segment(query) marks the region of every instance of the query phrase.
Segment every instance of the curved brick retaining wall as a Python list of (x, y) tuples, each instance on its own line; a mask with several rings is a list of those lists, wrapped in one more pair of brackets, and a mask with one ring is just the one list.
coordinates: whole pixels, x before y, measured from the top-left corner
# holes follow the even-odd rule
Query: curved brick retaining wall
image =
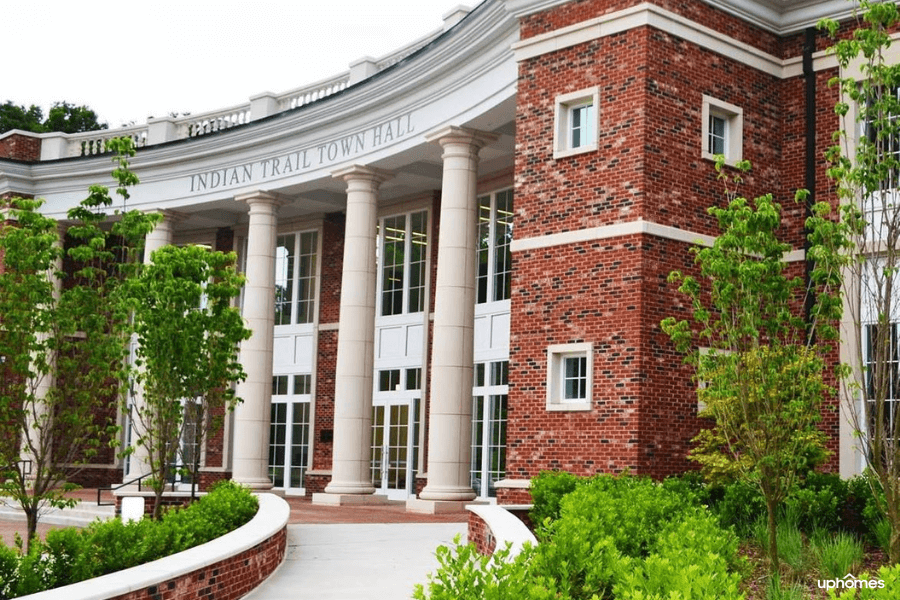
[(259, 499), (259, 511), (251, 521), (242, 527), (221, 537), (181, 553), (160, 559), (147, 564), (67, 586), (23, 597), (19, 600), (166, 600), (208, 598), (219, 600), (230, 600), (240, 598), (256, 587), (272, 573), (283, 560), (286, 548), (286, 527), (290, 512), (288, 504), (280, 497), (270, 494), (260, 494)]

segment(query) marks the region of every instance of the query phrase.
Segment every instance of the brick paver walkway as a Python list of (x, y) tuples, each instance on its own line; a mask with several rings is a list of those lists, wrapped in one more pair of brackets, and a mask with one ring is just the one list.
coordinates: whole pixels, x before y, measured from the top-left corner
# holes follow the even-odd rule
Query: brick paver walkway
[[(286, 497), (291, 509), (289, 524), (330, 524), (353, 523), (466, 523), (467, 513), (432, 515), (419, 514), (406, 512), (404, 503), (398, 502), (372, 506), (358, 506), (340, 507), (313, 505), (309, 498)], [(0, 538), (6, 545), (12, 545), (15, 533), (25, 535), (25, 520), (20, 521), (0, 518)], [(82, 489), (71, 494), (87, 503), (96, 503), (96, 489)], [(42, 537), (48, 530), (62, 527), (55, 525), (39, 524), (39, 533)], [(104, 501), (112, 497), (104, 494)]]

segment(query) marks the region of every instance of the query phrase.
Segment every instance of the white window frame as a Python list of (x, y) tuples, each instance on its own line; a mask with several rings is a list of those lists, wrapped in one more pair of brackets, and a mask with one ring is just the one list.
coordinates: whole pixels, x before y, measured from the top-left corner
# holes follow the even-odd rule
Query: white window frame
[[(557, 96), (555, 102), (554, 146), (553, 151), (553, 158), (557, 159), (598, 150), (598, 138), (600, 122), (599, 87), (593, 87)], [(572, 123), (574, 111), (588, 105), (593, 107), (593, 117), (589, 122), (593, 129), (588, 132), (588, 140), (576, 147), (572, 146)]]
[(743, 111), (741, 107), (729, 103), (703, 94), (702, 118), (701, 156), (705, 159), (715, 160), (715, 155), (709, 146), (710, 126), (710, 116), (722, 118), (725, 122), (725, 150), (724, 155), (726, 164), (733, 165), (742, 160), (743, 134)]
[[(476, 265), (480, 269), (482, 255), (485, 255), (486, 267), (485, 273), (476, 272), (476, 305), (485, 305), (497, 302), (509, 302), (510, 297), (505, 294), (505, 290), (498, 292), (497, 279), (498, 275), (505, 274), (511, 278), (512, 274), (510, 244), (501, 244), (499, 238), (502, 230), (500, 222), (502, 218), (512, 220), (513, 214), (500, 215), (498, 208), (498, 196), (509, 194), (510, 204), (514, 203), (513, 188), (506, 188), (487, 194), (479, 195), (477, 199), (478, 209), (478, 228), (479, 246), (476, 250)], [(501, 273), (497, 271), (498, 252), (506, 252), (506, 270)], [(485, 301), (479, 301), (479, 291), (482, 289), (480, 279), (484, 279)], [(484, 220), (481, 208), (485, 201), (488, 208), (489, 217)], [(484, 248), (480, 244), (483, 237), (487, 237), (487, 244)], [(507, 297), (496, 298), (498, 295)]]
[[(376, 252), (377, 256), (377, 278), (376, 319), (390, 319), (407, 315), (420, 315), (428, 310), (430, 278), (429, 280), (431, 221), (431, 211), (427, 208), (420, 208), (411, 210), (379, 216)], [(384, 264), (385, 220), (398, 217), (404, 217), (404, 248), (403, 253), (401, 307), (401, 311), (388, 315), (384, 315)], [(412, 253), (412, 246), (415, 242), (412, 227), (412, 216), (423, 212), (425, 221), (425, 245), (423, 261), (424, 267), (421, 284), (421, 295), (422, 310), (409, 311), (411, 289)]]
[[(591, 343), (570, 343), (572, 344), (552, 345), (547, 348), (547, 381), (546, 410), (551, 411), (587, 411), (592, 409), (593, 370), (593, 349)], [(565, 361), (570, 358), (586, 358), (586, 397), (581, 399), (573, 400), (565, 398), (564, 390), (565, 382)]]

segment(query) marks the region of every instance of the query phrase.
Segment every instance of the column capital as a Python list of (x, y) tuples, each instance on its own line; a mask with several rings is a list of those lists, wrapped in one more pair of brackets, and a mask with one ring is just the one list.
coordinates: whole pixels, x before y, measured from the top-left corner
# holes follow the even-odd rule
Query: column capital
[(497, 140), (499, 136), (495, 134), (474, 129), (455, 126), (447, 126), (431, 132), (425, 136), (426, 141), (439, 143), (443, 148), (450, 144), (466, 144), (472, 146), (476, 152), (490, 143)]
[(394, 172), (382, 169), (355, 164), (331, 172), (333, 178), (342, 179), (347, 182), (361, 180), (370, 182), (376, 187), (395, 176)]
[(188, 217), (185, 213), (177, 211), (165, 209), (162, 210), (158, 209), (152, 209), (144, 211), (145, 214), (158, 214), (162, 215), (164, 221), (170, 223), (176, 223), (184, 220)]
[(258, 205), (267, 205), (276, 209), (289, 201), (279, 194), (262, 190), (257, 190), (237, 195), (233, 198), (239, 202), (243, 202), (251, 206)]

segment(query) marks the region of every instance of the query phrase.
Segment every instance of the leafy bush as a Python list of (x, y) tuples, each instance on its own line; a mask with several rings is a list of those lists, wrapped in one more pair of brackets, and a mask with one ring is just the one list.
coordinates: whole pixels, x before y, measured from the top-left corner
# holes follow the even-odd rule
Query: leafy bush
[(828, 589), (828, 597), (833, 600), (895, 600), (897, 597), (897, 590), (900, 589), (900, 565), (882, 566), (876, 575), (864, 574), (859, 576), (859, 580), (880, 580), (884, 582), (884, 586), (882, 587), (859, 589), (848, 589), (842, 590)]
[(528, 566), (534, 549), (528, 545), (515, 559), (509, 559), (509, 546), (499, 549), (490, 557), (479, 554), (473, 544), (461, 544), (459, 534), (454, 539), (454, 547), (440, 546), (436, 551), (439, 567), (435, 574), (430, 575), (426, 586), (419, 584), (414, 587), (413, 598), (420, 600), (444, 600), (475, 599), (499, 600), (512, 598), (526, 600), (551, 600), (559, 598), (547, 588)]
[(573, 491), (555, 496), (557, 518), (548, 517), (540, 545), (525, 551), (514, 559), (478, 557), (472, 545), (438, 549), (438, 555), (441, 566), (425, 587), (418, 586), (415, 597), (421, 600), (440, 600), (462, 598), (502, 598), (588, 600), (592, 598), (662, 599), (717, 598), (736, 600), (741, 597), (738, 588), (742, 563), (737, 554), (738, 539), (731, 531), (723, 530), (714, 516), (694, 502), (695, 494), (687, 492), (681, 484), (659, 485), (645, 478), (600, 476), (577, 481)]
[(529, 516), (536, 529), (541, 529), (547, 519), (554, 520), (559, 519), (560, 502), (563, 497), (574, 490), (578, 484), (579, 480), (575, 475), (565, 472), (542, 471), (539, 475), (532, 480), (530, 490), (533, 506)]
[(697, 598), (740, 599), (744, 597), (739, 589), (743, 564), (738, 558), (738, 538), (732, 533), (721, 528), (707, 511), (695, 510), (687, 514), (662, 531), (653, 545), (653, 552), (642, 561), (629, 560), (629, 568), (622, 569), (622, 577), (614, 589), (616, 600), (641, 600), (645, 598)]
[(33, 543), (29, 552), (24, 555), (0, 543), (0, 600), (4, 600), (81, 581), (152, 561), (206, 542), (239, 527), (252, 519), (258, 507), (258, 499), (247, 490), (229, 480), (214, 486), (210, 493), (188, 508), (167, 511), (160, 521), (142, 520), (125, 524), (121, 520), (97, 521), (83, 530), (61, 529), (48, 532), (45, 541)]

